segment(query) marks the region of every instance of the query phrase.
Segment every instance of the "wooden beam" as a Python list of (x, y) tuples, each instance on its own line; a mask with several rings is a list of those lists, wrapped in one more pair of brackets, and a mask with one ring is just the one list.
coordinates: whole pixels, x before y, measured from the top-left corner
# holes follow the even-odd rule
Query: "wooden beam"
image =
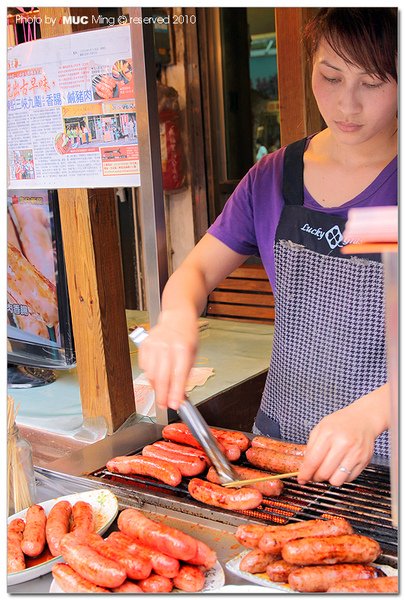
[[(118, 230), (114, 191), (110, 189), (59, 189), (58, 193), (74, 338), (83, 417), (103, 416), (107, 423), (108, 433), (113, 433), (135, 410), (135, 404), (126, 320), (122, 271), (120, 258)], [(61, 23), (61, 16), (71, 14), (68, 8), (40, 8), (41, 15), (56, 18), (55, 26), (47, 25), (42, 18), (41, 34), (43, 38), (72, 33), (72, 26)]]
[(318, 131), (322, 128), (323, 122), (312, 93), (311, 84), (311, 72), (306, 60), (305, 52), (302, 40), (302, 34), (305, 23), (315, 14), (318, 9), (308, 8), (275, 8), (277, 44), (278, 81), (279, 93), (280, 115), (281, 145), (285, 145)]
[(135, 409), (127, 329), (124, 306), (124, 295), (118, 242), (115, 206), (109, 200), (110, 190), (60, 189), (59, 194), (62, 229), (72, 317), (74, 328), (74, 337), (83, 413), (84, 417), (105, 416), (110, 434), (115, 431)]

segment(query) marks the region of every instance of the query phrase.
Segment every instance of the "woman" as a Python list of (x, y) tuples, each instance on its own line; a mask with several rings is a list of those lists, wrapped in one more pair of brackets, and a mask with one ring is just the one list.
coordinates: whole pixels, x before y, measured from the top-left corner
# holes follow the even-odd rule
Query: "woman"
[(340, 253), (348, 208), (397, 204), (397, 132), (396, 9), (370, 8), (323, 8), (306, 29), (304, 38), (312, 65), (312, 87), (319, 108), (327, 127), (317, 134), (265, 156), (247, 174), (228, 201), (222, 213), (168, 282), (164, 290), (159, 321), (141, 347), (140, 365), (154, 386), (158, 404), (177, 409), (183, 396), (186, 378), (194, 360), (197, 344), (197, 319), (211, 290), (250, 255), (260, 254), (275, 294), (276, 316), (273, 350), (265, 388), (253, 432), (307, 444), (306, 455), (298, 477), (299, 482), (328, 480), (334, 486), (356, 478), (369, 462), (373, 454), (388, 457), (389, 400), (385, 357), (383, 268), (376, 255), (366, 259)]

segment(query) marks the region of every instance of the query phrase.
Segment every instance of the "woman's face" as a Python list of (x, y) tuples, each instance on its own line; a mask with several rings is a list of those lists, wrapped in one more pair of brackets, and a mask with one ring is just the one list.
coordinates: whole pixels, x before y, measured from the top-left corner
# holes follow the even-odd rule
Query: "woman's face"
[(391, 77), (387, 83), (365, 72), (362, 68), (348, 64), (334, 52), (327, 42), (321, 41), (314, 57), (312, 79), (312, 87), (320, 112), (331, 132), (339, 142), (347, 144), (357, 144), (366, 142), (386, 135), (390, 136), (396, 131), (397, 99), (397, 84)]

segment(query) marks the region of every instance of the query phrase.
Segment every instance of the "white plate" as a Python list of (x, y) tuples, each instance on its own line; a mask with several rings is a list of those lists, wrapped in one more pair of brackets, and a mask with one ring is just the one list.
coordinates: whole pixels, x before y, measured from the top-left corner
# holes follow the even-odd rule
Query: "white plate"
[[(87, 502), (93, 507), (95, 519), (95, 531), (100, 534), (104, 533), (112, 523), (117, 515), (118, 511), (118, 501), (115, 495), (108, 490), (102, 490), (98, 489), (59, 497), (48, 501), (37, 503), (44, 508), (46, 514), (48, 514), (53, 506), (58, 502), (62, 500), (68, 500), (73, 506), (78, 500)], [(8, 586), (14, 585), (31, 580), (52, 571), (52, 565), (63, 560), (61, 556), (57, 556), (33, 566), (17, 572), (8, 574), (7, 579)], [(9, 517), (8, 524), (16, 518), (25, 518), (28, 508)]]
[[(278, 593), (282, 592), (291, 593), (300, 593), (291, 589), (288, 584), (283, 583), (273, 582), (269, 579), (266, 573), (253, 574), (240, 570), (239, 566), (243, 557), (251, 551), (248, 549), (226, 563), (226, 568), (233, 573), (246, 580), (254, 584), (268, 588), (273, 588), (272, 590), (268, 589), (268, 593)], [(391, 566), (372, 563), (372, 565), (379, 568), (388, 576), (397, 576), (399, 571)]]
[[(225, 581), (225, 577), (223, 569), (219, 562), (217, 561), (212, 569), (211, 569), (205, 573), (205, 584), (203, 588), (200, 593), (212, 593), (220, 591), (223, 586)], [(49, 593), (67, 593), (62, 591), (57, 582), (53, 579), (50, 586)], [(183, 592), (173, 587), (173, 593), (183, 593)]]

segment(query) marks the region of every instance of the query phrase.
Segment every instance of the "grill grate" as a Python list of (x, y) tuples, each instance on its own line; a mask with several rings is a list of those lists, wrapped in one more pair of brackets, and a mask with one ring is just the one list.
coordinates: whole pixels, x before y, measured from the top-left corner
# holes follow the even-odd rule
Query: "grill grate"
[[(345, 484), (338, 488), (325, 483), (317, 483), (311, 482), (304, 486), (300, 486), (295, 479), (285, 479), (282, 496), (271, 498), (265, 498), (258, 509), (234, 512), (267, 524), (284, 524), (291, 522), (322, 518), (326, 519), (338, 516), (348, 519), (357, 532), (371, 537), (379, 542), (384, 552), (397, 555), (397, 530), (392, 526), (389, 470), (381, 466), (368, 466), (354, 482)], [(114, 484), (132, 487), (140, 491), (156, 492), (187, 501), (187, 502), (202, 506), (190, 496), (187, 489), (189, 478), (185, 478), (176, 489), (148, 477), (114, 474), (104, 468), (91, 474), (94, 477), (103, 479)], [(240, 463), (249, 466), (247, 462)]]

